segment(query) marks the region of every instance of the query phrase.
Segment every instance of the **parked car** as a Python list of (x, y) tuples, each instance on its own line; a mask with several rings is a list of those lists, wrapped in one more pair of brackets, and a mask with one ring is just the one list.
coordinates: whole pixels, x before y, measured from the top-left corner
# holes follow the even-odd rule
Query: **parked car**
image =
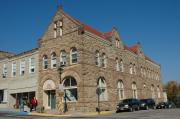
[(133, 112), (135, 110), (137, 110), (137, 112), (140, 108), (140, 101), (137, 99), (132, 99), (134, 98), (130, 99), (126, 99), (121, 102), (117, 105), (117, 111), (116, 112), (124, 111), (128, 111)]
[(164, 109), (168, 107), (166, 102), (161, 102), (157, 104), (156, 108), (159, 109)]
[(176, 108), (176, 105), (171, 101), (170, 101), (166, 103), (166, 107), (170, 109), (172, 108)]
[(144, 109), (148, 110), (149, 108), (154, 109), (156, 109), (156, 105), (154, 100), (152, 99), (141, 99), (140, 102), (140, 109)]

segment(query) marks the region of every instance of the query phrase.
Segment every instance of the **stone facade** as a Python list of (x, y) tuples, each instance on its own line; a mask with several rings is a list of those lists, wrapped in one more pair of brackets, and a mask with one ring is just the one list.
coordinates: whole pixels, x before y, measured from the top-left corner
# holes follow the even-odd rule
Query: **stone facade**
[[(38, 42), (39, 46), (34, 52), (29, 52), (19, 56), (16, 55), (11, 58), (7, 58), (0, 61), (0, 67), (2, 68), (4, 63), (12, 63), (12, 60), (17, 60), (30, 55), (35, 55), (36, 59), (36, 71), (34, 74), (35, 84), (39, 105), (44, 107), (46, 111), (53, 109), (58, 110), (58, 105), (62, 98), (59, 94), (59, 84), (62, 82), (65, 93), (65, 97), (62, 103), (67, 105), (67, 110), (70, 111), (90, 112), (95, 111), (98, 104), (98, 99), (97, 90), (99, 87), (101, 92), (99, 96), (101, 110), (115, 110), (117, 102), (127, 98), (137, 98), (141, 99), (146, 98), (153, 98), (157, 102), (162, 101), (163, 99), (161, 76), (160, 77), (161, 67), (145, 55), (141, 47), (140, 42), (131, 47), (124, 45), (116, 28), (113, 28), (110, 32), (104, 33), (98, 31), (89, 26), (82, 23), (68, 15), (59, 7), (56, 12), (46, 31)], [(26, 83), (31, 84), (26, 79), (32, 80), (30, 75), (22, 79)], [(61, 72), (58, 70), (61, 63), (65, 64)], [(66, 53), (64, 62), (62, 62), (62, 52)], [(0, 87), (5, 81), (1, 79)], [(14, 81), (9, 77), (7, 81)], [(21, 80), (21, 76), (15, 78)], [(8, 69), (12, 69), (9, 64)], [(11, 87), (5, 86), (9, 89)], [(12, 87), (16, 87), (14, 84)]]
[[(62, 80), (66, 77), (71, 76), (75, 78), (77, 82), (78, 101), (73, 102), (67, 102), (68, 111), (96, 111), (98, 97), (96, 93), (98, 78), (103, 77), (106, 83), (107, 99), (103, 101), (100, 101), (101, 110), (113, 110), (116, 108), (116, 104), (119, 102), (117, 85), (118, 81), (122, 81), (124, 85), (124, 98), (133, 98), (132, 84), (135, 83), (137, 87), (137, 98), (141, 99), (144, 98), (152, 98), (152, 90), (154, 90), (154, 98), (157, 102), (162, 101), (162, 83), (160, 79), (160, 66), (151, 60), (146, 56), (144, 54), (139, 43), (131, 47), (123, 45), (122, 41), (116, 29), (114, 27), (111, 32), (106, 33), (102, 33), (94, 29), (89, 26), (85, 25), (74, 19), (62, 11), (59, 7), (54, 17), (47, 30), (43, 36), (39, 41), (39, 63), (40, 61), (39, 70), (39, 103), (44, 106), (43, 101), (47, 98), (43, 98), (44, 93), (43, 86), (45, 81), (51, 80), (55, 83), (56, 87), (56, 96), (56, 105), (60, 98), (57, 90), (59, 83), (59, 77), (58, 73), (57, 68), (50, 68), (50, 66), (45, 70), (42, 68), (43, 60), (42, 61), (44, 55), (48, 55), (48, 64), (51, 64), (51, 56), (54, 51), (57, 56), (57, 64), (61, 63), (60, 62), (60, 51), (66, 51), (67, 55), (66, 63), (67, 62), (62, 75)], [(63, 32), (62, 36), (54, 37), (54, 24), (58, 21), (63, 21)], [(106, 55), (106, 67), (96, 66), (96, 51), (98, 51), (101, 56), (104, 54)], [(71, 64), (70, 51), (74, 46), (77, 50), (78, 54), (77, 59), (78, 59), (76, 64)], [(123, 64), (124, 72), (116, 71), (116, 58), (123, 60)], [(130, 64), (134, 65), (133, 74), (130, 74)], [(157, 94), (157, 88), (159, 88), (159, 94)]]

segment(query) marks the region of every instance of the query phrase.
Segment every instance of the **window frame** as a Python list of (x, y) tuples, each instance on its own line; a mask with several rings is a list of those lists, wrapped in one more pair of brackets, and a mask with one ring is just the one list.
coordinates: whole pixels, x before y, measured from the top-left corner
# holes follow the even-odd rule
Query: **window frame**
[[(70, 64), (72, 64), (73, 65), (78, 63), (78, 53), (77, 48), (73, 47), (72, 49), (71, 47), (70, 56)], [(75, 59), (74, 56), (73, 55), (75, 55)], [(73, 61), (74, 59), (75, 61), (76, 62)], [(74, 50), (74, 51), (73, 52), (73, 50)]]

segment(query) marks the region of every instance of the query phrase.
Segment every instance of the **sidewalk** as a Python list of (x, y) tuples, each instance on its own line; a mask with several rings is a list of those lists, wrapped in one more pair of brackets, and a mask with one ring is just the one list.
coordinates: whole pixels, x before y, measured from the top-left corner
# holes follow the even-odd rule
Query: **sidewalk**
[(102, 111), (99, 115), (98, 112), (88, 112), (90, 113), (86, 112), (87, 113), (81, 112), (76, 112), (61, 114), (63, 115), (57, 114), (53, 114), (41, 113), (31, 112), (27, 115), (35, 116), (39, 116), (50, 117), (80, 117), (78, 116), (83, 117), (93, 116), (102, 115), (109, 115), (114, 113), (114, 111)]
[(105, 115), (109, 115), (114, 113), (114, 111), (102, 111), (99, 115), (98, 112), (68, 112), (64, 114), (50, 113), (45, 113), (29, 112), (20, 112), (20, 111), (19, 109), (5, 108), (0, 108), (0, 113), (5, 113), (11, 115), (23, 115), (27, 116), (25, 115), (35, 116), (50, 117), (86, 117), (90, 116)]
[(28, 113), (26, 112), (20, 112), (20, 110), (19, 109), (5, 108), (0, 108), (0, 113), (4, 113), (12, 115), (28, 115)]

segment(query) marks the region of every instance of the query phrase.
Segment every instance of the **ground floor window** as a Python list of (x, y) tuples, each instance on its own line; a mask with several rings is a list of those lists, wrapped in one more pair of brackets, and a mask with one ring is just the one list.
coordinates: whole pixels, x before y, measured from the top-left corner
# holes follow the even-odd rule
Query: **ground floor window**
[(133, 95), (133, 98), (138, 98), (137, 93), (137, 86), (135, 82), (133, 82), (132, 85), (132, 89), (133, 93), (132, 91)]
[(63, 82), (65, 94), (64, 99), (64, 101), (71, 102), (77, 101), (78, 100), (77, 85), (76, 79), (73, 77), (69, 76), (64, 78), (64, 82)]
[(19, 108), (20, 104), (20, 99), (22, 99), (24, 103), (24, 105), (28, 106), (29, 107), (30, 107), (30, 103), (32, 98), (35, 97), (35, 92), (26, 92), (22, 93), (15, 93), (11, 94), (12, 97), (14, 101), (13, 107), (15, 108)]
[(0, 90), (0, 105), (3, 101), (4, 95), (4, 91), (2, 90)]
[(107, 91), (106, 82), (104, 78), (102, 77), (101, 76), (98, 80), (97, 84), (97, 88), (101, 89), (100, 90), (99, 97), (101, 102), (102, 101), (107, 101)]

